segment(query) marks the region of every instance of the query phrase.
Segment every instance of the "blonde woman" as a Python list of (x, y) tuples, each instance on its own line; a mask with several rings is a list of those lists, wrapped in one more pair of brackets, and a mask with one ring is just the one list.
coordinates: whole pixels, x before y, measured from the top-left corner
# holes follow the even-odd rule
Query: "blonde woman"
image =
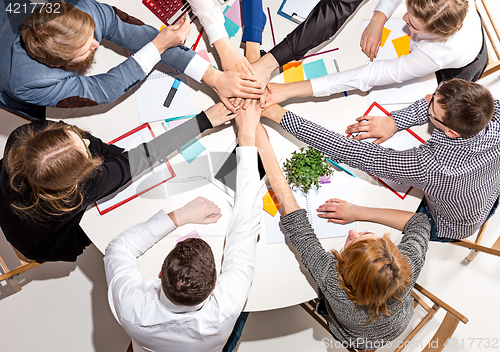
[(324, 307), (330, 330), (334, 338), (347, 347), (367, 350), (383, 345), (393, 340), (403, 332), (413, 315), (413, 300), (411, 292), (423, 266), (430, 236), (430, 226), (425, 215), (396, 210), (360, 207), (338, 199), (330, 200), (328, 209), (332, 222), (347, 223), (360, 220), (381, 223), (405, 232), (399, 245), (395, 247), (386, 234), (381, 238), (373, 233), (350, 231), (343, 249), (339, 252), (335, 250), (328, 251), (323, 248), (308, 220), (306, 210), (300, 209), (280, 169), (264, 128), (260, 126), (256, 135), (257, 147), (269, 180), (274, 191), (284, 208), (285, 214), (281, 216), (281, 222), (289, 239), (300, 255), (302, 263), (308, 269), (318, 286), (319, 308)]
[(106, 144), (89, 133), (63, 122), (43, 121), (21, 126), (11, 133), (7, 141), (3, 158), (0, 162), (0, 225), (8, 241), (28, 258), (43, 261), (74, 261), (91, 242), (79, 225), (87, 207), (94, 202), (114, 192), (150, 166), (162, 159), (209, 128), (222, 124), (235, 117), (222, 103), (218, 103), (180, 126), (162, 135), (127, 152), (116, 146)]
[[(472, 0), (406, 0), (407, 12), (403, 18), (406, 22), (411, 35), (410, 48), (411, 53), (396, 59), (376, 61), (367, 65), (305, 81), (282, 84), (270, 83), (271, 93), (266, 98), (266, 107), (294, 97), (327, 96), (337, 93), (357, 89), (365, 92), (374, 87), (403, 82), (435, 72), (438, 82), (459, 78), (469, 81), (478, 80), (488, 63), (487, 51), (482, 30), (481, 20)], [(362, 36), (360, 44), (362, 51), (373, 60), (379, 48), (384, 24), (402, 0), (381, 0), (375, 10), (374, 16)], [(270, 74), (277, 66), (286, 63), (279, 60), (275, 49), (262, 58), (255, 67)], [(330, 25), (325, 21), (320, 25), (316, 24), (317, 30)], [(303, 40), (308, 36), (313, 37), (314, 33), (305, 33)]]

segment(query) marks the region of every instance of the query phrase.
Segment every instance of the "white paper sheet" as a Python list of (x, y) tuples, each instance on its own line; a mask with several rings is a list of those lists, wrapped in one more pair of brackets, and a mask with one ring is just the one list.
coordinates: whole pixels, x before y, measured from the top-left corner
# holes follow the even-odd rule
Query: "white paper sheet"
[[(390, 104), (411, 103), (423, 97), (423, 94), (420, 82), (420, 78), (416, 78), (401, 83), (397, 83), (388, 85), (375, 87), (370, 90), (369, 97), (370, 103), (377, 102), (380, 104)], [(379, 48), (377, 55), (374, 61), (395, 59), (399, 58), (392, 42), (393, 40), (409, 34), (409, 30), (405, 21), (401, 19), (389, 19), (384, 26), (391, 31), (386, 41), (384, 46)], [(369, 24), (370, 20), (363, 20), (363, 30)], [(369, 57), (366, 57), (366, 61), (369, 65), (370, 63)]]
[[(157, 67), (137, 89), (135, 93), (137, 104), (139, 119), (141, 123), (158, 121), (173, 117), (184, 116), (193, 114), (193, 108), (191, 100), (190, 89), (187, 83), (187, 76), (163, 64), (158, 64)], [(167, 108), (163, 106), (165, 100), (176, 78), (182, 80), (173, 99), (170, 106)]]
[[(347, 236), (350, 229), (355, 229), (354, 223), (344, 225), (329, 223), (327, 219), (319, 218), (316, 209), (328, 200), (332, 198), (337, 198), (352, 202), (352, 189), (350, 183), (342, 182), (336, 182), (332, 181), (331, 183), (322, 184), (319, 190), (310, 190), (306, 196), (303, 192), (294, 189), (293, 193), (297, 202), (301, 208), (308, 209), (308, 216), (317, 237), (321, 239), (326, 238)], [(280, 216), (279, 212), (273, 217), (264, 210), (264, 215), (266, 230), (268, 244), (279, 243), (285, 242), (285, 236), (279, 226)], [(306, 199), (309, 198), (309, 206)]]

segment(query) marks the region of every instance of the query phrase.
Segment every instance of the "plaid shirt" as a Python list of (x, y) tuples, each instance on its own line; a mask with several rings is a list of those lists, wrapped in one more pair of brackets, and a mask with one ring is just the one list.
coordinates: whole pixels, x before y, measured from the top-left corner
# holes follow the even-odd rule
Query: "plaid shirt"
[[(381, 178), (387, 178), (399, 183), (411, 185), (424, 191), (428, 209), (435, 223), (438, 236), (459, 239), (471, 236), (485, 221), (500, 193), (500, 102), (496, 99), (493, 119), (485, 129), (470, 138), (449, 138), (440, 130), (435, 128), (430, 139), (417, 148), (400, 151), (382, 147), (378, 145), (350, 139), (307, 120), (288, 111), (281, 121), (281, 126), (302, 141), (324, 153), (334, 159)], [(426, 114), (428, 106), (424, 98), (415, 102), (408, 107), (391, 113), (399, 130), (426, 123), (428, 119)]]

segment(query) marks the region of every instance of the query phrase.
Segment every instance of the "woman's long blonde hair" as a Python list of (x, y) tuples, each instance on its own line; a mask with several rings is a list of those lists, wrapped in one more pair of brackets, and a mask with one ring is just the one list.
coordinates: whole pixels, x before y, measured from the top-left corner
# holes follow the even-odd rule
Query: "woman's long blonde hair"
[(448, 37), (456, 33), (461, 29), (468, 10), (468, 0), (406, 0), (407, 11), (417, 18), (423, 23), (425, 31), (440, 37)]
[[(59, 216), (71, 212), (80, 206), (83, 202), (84, 197), (80, 188), (81, 183), (95, 172), (102, 162), (100, 158), (95, 157), (91, 160), (74, 147), (73, 141), (68, 133), (68, 124), (61, 122), (56, 123), (47, 123), (40, 130), (36, 131), (30, 125), (20, 133), (4, 157), (4, 163), (9, 179), (10, 188), (14, 193), (12, 206), (15, 212), (22, 217), (33, 221), (42, 220), (48, 216)], [(81, 134), (86, 132), (77, 129)]]
[(391, 297), (401, 301), (408, 286), (411, 282), (412, 269), (407, 260), (401, 254), (398, 249), (390, 240), (387, 234), (380, 238), (375, 239), (371, 238), (360, 240), (353, 243), (340, 253), (334, 250), (332, 252), (336, 258), (340, 284), (350, 300), (358, 306), (367, 306), (369, 317), (367, 322), (378, 319), (381, 314), (390, 316), (391, 312), (387, 307), (387, 300)]

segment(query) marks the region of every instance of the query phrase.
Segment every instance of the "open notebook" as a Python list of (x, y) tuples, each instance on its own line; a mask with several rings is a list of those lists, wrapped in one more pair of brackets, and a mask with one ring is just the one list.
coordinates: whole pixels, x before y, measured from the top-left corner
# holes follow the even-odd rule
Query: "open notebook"
[[(312, 189), (306, 194), (297, 189), (293, 189), (292, 191), (297, 202), (300, 207), (307, 210), (309, 222), (310, 222), (318, 239), (326, 238), (347, 236), (350, 229), (355, 229), (354, 223), (344, 225), (329, 223), (327, 219), (319, 218), (316, 209), (328, 200), (332, 198), (338, 198), (352, 203), (352, 191), (351, 184), (347, 182), (332, 182), (330, 183), (322, 184), (319, 189)], [(273, 216), (266, 211), (263, 211), (265, 220), (268, 244), (277, 243), (281, 243), (285, 241), (285, 236), (279, 225), (280, 217), (280, 211)]]

